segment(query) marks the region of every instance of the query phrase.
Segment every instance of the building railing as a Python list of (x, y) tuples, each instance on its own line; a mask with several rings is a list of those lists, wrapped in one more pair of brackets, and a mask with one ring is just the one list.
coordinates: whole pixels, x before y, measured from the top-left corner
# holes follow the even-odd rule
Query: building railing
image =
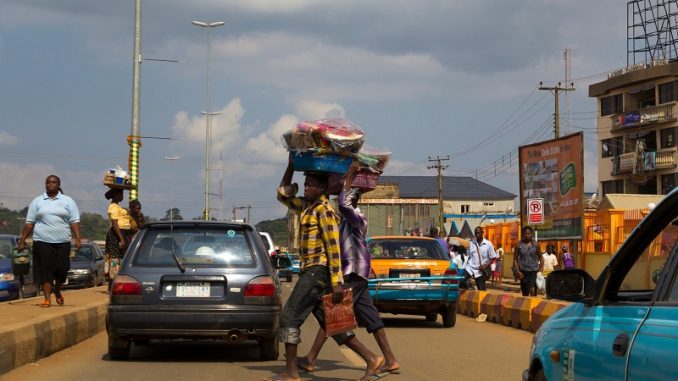
[(675, 157), (676, 148), (669, 148), (656, 151), (645, 151), (644, 156), (640, 158), (636, 158), (636, 153), (632, 152), (619, 155), (612, 159), (612, 175), (618, 175), (628, 173), (633, 173), (634, 167), (638, 166), (636, 172), (645, 172), (676, 167), (677, 163)]
[(615, 114), (611, 116), (613, 123), (612, 132), (620, 130), (644, 126), (655, 123), (662, 123), (676, 120), (673, 116), (673, 103), (666, 105), (647, 107), (623, 113)]

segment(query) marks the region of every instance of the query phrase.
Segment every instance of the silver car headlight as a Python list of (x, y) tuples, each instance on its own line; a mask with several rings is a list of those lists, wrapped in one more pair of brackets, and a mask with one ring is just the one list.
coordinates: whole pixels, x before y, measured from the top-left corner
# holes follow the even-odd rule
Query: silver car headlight
[(5, 281), (14, 281), (15, 279), (14, 274), (12, 273), (0, 273), (0, 280)]
[(72, 273), (79, 275), (86, 275), (91, 273), (91, 269), (76, 269), (72, 271), (74, 272)]

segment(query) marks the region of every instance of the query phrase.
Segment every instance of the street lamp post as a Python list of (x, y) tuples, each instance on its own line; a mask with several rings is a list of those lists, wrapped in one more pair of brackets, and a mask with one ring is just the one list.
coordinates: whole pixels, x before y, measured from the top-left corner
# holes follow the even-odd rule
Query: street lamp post
[(175, 188), (176, 184), (175, 180), (174, 161), (178, 160), (181, 157), (177, 156), (172, 156), (170, 157), (165, 157), (165, 159), (170, 161), (171, 163), (171, 200), (170, 217), (170, 221), (174, 220), (173, 214), (173, 210), (175, 207)]
[(205, 206), (203, 214), (204, 220), (210, 220), (210, 152), (211, 128), (211, 116), (216, 115), (211, 110), (210, 87), (210, 46), (211, 28), (216, 27), (223, 26), (226, 22), (220, 21), (208, 23), (200, 21), (192, 21), (192, 25), (205, 28), (207, 29), (206, 40), (206, 83), (205, 106), (203, 113), (205, 115), (206, 123), (205, 163), (205, 191), (204, 195), (205, 201), (204, 200)]

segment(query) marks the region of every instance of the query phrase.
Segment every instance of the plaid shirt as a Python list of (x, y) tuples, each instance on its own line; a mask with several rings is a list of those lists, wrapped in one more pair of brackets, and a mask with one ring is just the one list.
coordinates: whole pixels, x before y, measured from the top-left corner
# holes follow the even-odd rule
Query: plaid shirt
[(302, 269), (310, 266), (321, 265), (328, 267), (332, 285), (339, 285), (343, 283), (342, 277), (339, 240), (338, 217), (326, 196), (322, 196), (311, 205), (303, 199), (295, 196), (288, 196), (279, 191), (277, 196), (278, 200), (292, 210), (301, 214), (300, 223), (300, 240), (299, 245), (301, 265)]

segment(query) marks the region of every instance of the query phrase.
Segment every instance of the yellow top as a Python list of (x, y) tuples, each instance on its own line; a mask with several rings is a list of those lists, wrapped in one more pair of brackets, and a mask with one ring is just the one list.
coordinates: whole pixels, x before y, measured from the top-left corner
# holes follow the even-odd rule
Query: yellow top
[(110, 203), (108, 210), (109, 219), (113, 220), (117, 220), (118, 225), (119, 229), (125, 230), (129, 230), (131, 228), (130, 221), (130, 217), (128, 211), (124, 208), (120, 206), (116, 203)]

